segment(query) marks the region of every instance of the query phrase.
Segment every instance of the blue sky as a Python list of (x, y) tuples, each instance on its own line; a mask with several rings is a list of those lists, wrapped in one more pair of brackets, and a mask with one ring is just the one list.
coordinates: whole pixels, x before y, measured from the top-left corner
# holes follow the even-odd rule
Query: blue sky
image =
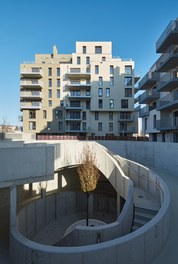
[(135, 73), (143, 77), (158, 57), (155, 51), (155, 45), (157, 40), (169, 22), (178, 16), (178, 0), (167, 1), (153, 0), (146, 1), (134, 0), (92, 0), (88, 1), (80, 0), (70, 0), (66, 1), (56, 0), (7, 0), (1, 2), (0, 11), (0, 112), (0, 125), (5, 117), (8, 123), (18, 125), (18, 115), (21, 114), (19, 101), (20, 91), (20, 76), (19, 72), (20, 64), (26, 61), (33, 61), (35, 53), (52, 53), (52, 46), (56, 43), (59, 53), (71, 53), (75, 52), (75, 41), (112, 41), (113, 45), (113, 56), (119, 56), (122, 58), (132, 58), (135, 62)]

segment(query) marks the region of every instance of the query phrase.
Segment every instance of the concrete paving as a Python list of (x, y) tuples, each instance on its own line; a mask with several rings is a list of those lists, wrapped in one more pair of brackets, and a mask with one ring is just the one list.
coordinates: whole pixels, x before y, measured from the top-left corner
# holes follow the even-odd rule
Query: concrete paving
[[(166, 264), (168, 263), (173, 264), (177, 264), (178, 262), (178, 251), (177, 247), (178, 239), (178, 177), (175, 177), (160, 170), (154, 168), (150, 168), (154, 172), (158, 174), (166, 183), (170, 191), (171, 201), (171, 211), (170, 228), (170, 232), (168, 240), (164, 248), (161, 253), (155, 260), (152, 264)], [(137, 188), (135, 191), (134, 200), (139, 204), (143, 204), (146, 206), (150, 206), (150, 203), (152, 208), (152, 201), (150, 197), (146, 196), (146, 194)], [(0, 264), (10, 264), (10, 261), (7, 247), (0, 247)]]

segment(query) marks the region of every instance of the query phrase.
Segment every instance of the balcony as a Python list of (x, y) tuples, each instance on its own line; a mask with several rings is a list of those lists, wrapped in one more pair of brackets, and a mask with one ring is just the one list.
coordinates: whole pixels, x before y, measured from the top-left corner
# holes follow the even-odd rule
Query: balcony
[(30, 81), (25, 80), (21, 80), (20, 83), (21, 88), (31, 88), (29, 89), (34, 88), (39, 88), (37, 89), (41, 88), (39, 89), (43, 88), (43, 83), (37, 80), (28, 80)]
[(119, 115), (118, 120), (120, 122), (133, 122), (134, 121), (134, 117), (133, 116), (123, 117), (125, 116), (121, 117)]
[(68, 74), (68, 77), (71, 78), (75, 79), (82, 78), (89, 79), (91, 74), (89, 73), (91, 72), (87, 72), (83, 70), (82, 70), (79, 68), (70, 68), (70, 69), (67, 74)]
[(169, 72), (164, 75), (160, 80), (159, 84), (157, 86), (157, 91), (162, 92), (169, 92), (173, 90), (177, 87), (178, 87), (178, 72), (176, 71), (172, 72)]
[(163, 53), (167, 50), (169, 46), (175, 44), (173, 45), (178, 45), (178, 20), (176, 19), (175, 21), (171, 21), (158, 40), (156, 44), (156, 52), (159, 53)]
[(91, 95), (87, 95), (82, 93), (71, 92), (71, 93), (67, 95), (67, 98), (72, 100), (73, 99), (90, 99), (91, 97)]
[(35, 67), (30, 69), (25, 68), (21, 69), (20, 73), (22, 78), (41, 78), (43, 77), (43, 73), (42, 69), (36, 67), (35, 69)]
[(33, 91), (29, 92), (25, 91), (21, 91), (20, 93), (20, 97), (23, 98), (34, 99), (32, 98), (42, 99), (42, 93), (38, 91)]
[(79, 101), (79, 104), (78, 102), (76, 103), (72, 103), (72, 101), (69, 105), (67, 104), (66, 103), (65, 109), (68, 110), (82, 110), (82, 107)]
[(21, 102), (20, 107), (21, 110), (30, 109), (34, 109), (38, 110), (41, 109), (41, 102), (37, 102), (36, 101), (32, 102)]
[(178, 50), (177, 46), (174, 50), (172, 47), (172, 50), (168, 53), (164, 53), (158, 60), (156, 64), (157, 70), (159, 72), (167, 72), (171, 70), (172, 69), (176, 68), (178, 65)]
[(159, 92), (155, 91), (157, 90), (152, 89), (150, 90), (148, 90), (144, 92), (144, 93), (139, 96), (139, 103), (142, 104), (149, 104), (153, 102), (159, 98)]
[(142, 118), (148, 116), (149, 116), (151, 110), (155, 109), (155, 106), (150, 106), (146, 105), (145, 107), (141, 108), (140, 107), (139, 113), (139, 117)]
[(173, 110), (178, 108), (178, 93), (177, 91), (172, 94), (168, 94), (168, 95), (161, 98), (156, 102), (156, 108), (158, 111), (167, 110)]
[(138, 85), (139, 90), (146, 90), (152, 88), (155, 84), (156, 86), (156, 83), (159, 79), (159, 73), (155, 72), (153, 72), (149, 71), (140, 81)]
[(178, 116), (173, 123), (173, 120), (169, 118), (165, 118), (160, 120), (157, 120), (156, 127), (157, 130), (163, 131), (178, 130)]
[(77, 88), (77, 87), (81, 89), (82, 88), (90, 88), (91, 86), (91, 85), (90, 81), (84, 82), (86, 83), (79, 81), (71, 81), (67, 83), (67, 85), (69, 88), (70, 89)]

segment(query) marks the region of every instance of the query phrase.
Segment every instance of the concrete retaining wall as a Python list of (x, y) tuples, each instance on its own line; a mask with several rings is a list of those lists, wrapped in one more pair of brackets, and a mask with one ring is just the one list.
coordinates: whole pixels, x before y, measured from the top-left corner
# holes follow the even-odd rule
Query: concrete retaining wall
[(107, 148), (114, 152), (114, 153), (126, 158), (148, 166), (154, 167), (165, 171), (166, 172), (170, 173), (171, 175), (178, 176), (178, 145), (177, 143), (159, 142), (142, 142), (122, 141), (99, 141), (99, 143), (103, 145)]

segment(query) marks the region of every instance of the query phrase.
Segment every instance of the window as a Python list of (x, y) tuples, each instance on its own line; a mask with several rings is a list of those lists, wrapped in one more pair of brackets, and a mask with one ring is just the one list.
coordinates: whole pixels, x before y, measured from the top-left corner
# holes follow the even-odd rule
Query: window
[(90, 101), (86, 101), (86, 109), (90, 109)]
[(125, 74), (132, 74), (132, 66), (125, 66)]
[(80, 112), (78, 111), (70, 111), (70, 119), (80, 119), (81, 117)]
[(114, 66), (112, 64), (110, 67), (110, 74), (114, 74)]
[(86, 90), (86, 96), (90, 96), (90, 90)]
[(64, 107), (64, 101), (62, 99), (60, 102), (60, 106), (63, 107)]
[(57, 93), (57, 98), (60, 98), (60, 90), (58, 88)]
[(52, 90), (48, 90), (48, 97), (51, 98), (52, 98)]
[(85, 131), (86, 131), (86, 122), (83, 122), (82, 125), (82, 130)]
[(95, 54), (102, 54), (102, 46), (95, 46)]
[(90, 57), (86, 57), (86, 64), (90, 64)]
[(81, 58), (79, 57), (77, 57), (77, 64), (80, 64), (81, 62)]
[(114, 77), (110, 77), (110, 86), (113, 86), (114, 84)]
[(34, 110), (30, 111), (29, 112), (29, 119), (35, 119), (36, 117), (36, 111)]
[(98, 96), (101, 97), (103, 96), (103, 89), (102, 88), (98, 88)]
[(51, 107), (52, 107), (52, 100), (49, 100), (48, 102), (48, 106)]
[(82, 120), (86, 120), (86, 112), (83, 112), (82, 115)]
[(47, 111), (45, 110), (43, 110), (43, 119), (46, 119), (47, 117)]
[(50, 130), (51, 129), (51, 125), (50, 122), (47, 122), (47, 130)]
[(102, 131), (102, 122), (99, 122), (98, 125), (98, 131)]
[(131, 86), (132, 84), (132, 77), (125, 77), (124, 81), (124, 85), (127, 86)]
[(131, 120), (131, 113), (129, 112), (120, 112), (120, 119), (122, 120), (123, 119), (127, 120)]
[(60, 121), (59, 124), (59, 131), (62, 131), (63, 129), (63, 122)]
[(102, 61), (106, 61), (106, 57), (102, 57)]
[(52, 87), (52, 79), (48, 79), (48, 86), (51, 87)]
[(29, 130), (36, 130), (36, 122), (30, 121), (29, 124)]
[(99, 112), (95, 112), (95, 120), (99, 120)]
[(86, 54), (86, 46), (83, 46), (83, 54)]
[(112, 121), (113, 119), (113, 112), (109, 112), (109, 120)]
[(95, 65), (95, 74), (99, 74), (99, 66), (97, 65)]
[(156, 115), (153, 115), (153, 127), (155, 130), (156, 126)]
[(100, 99), (98, 101), (98, 108), (100, 108), (100, 110), (103, 106), (103, 101), (104, 100)]
[(57, 68), (57, 76), (60, 76), (60, 68)]
[(125, 97), (132, 97), (132, 88), (125, 88)]
[(126, 99), (121, 99), (121, 108), (128, 108), (128, 100)]
[(99, 80), (98, 85), (101, 86), (103, 85), (103, 78), (101, 77), (99, 77)]
[(86, 73), (90, 73), (90, 67), (87, 67), (86, 69)]
[(110, 97), (110, 88), (106, 88), (106, 97)]
[(120, 131), (123, 132), (125, 131), (126, 133), (127, 129), (127, 122), (120, 122)]
[(60, 87), (60, 79), (57, 79), (57, 87)]
[(55, 113), (55, 118), (58, 119), (62, 119), (63, 118), (63, 114), (62, 110), (56, 110)]
[(48, 68), (48, 75), (51, 76), (52, 76), (52, 68)]
[(110, 104), (109, 106), (111, 110), (112, 109), (114, 108), (114, 99), (110, 99), (109, 105)]
[(113, 131), (113, 123), (111, 122), (109, 122), (109, 131)]

